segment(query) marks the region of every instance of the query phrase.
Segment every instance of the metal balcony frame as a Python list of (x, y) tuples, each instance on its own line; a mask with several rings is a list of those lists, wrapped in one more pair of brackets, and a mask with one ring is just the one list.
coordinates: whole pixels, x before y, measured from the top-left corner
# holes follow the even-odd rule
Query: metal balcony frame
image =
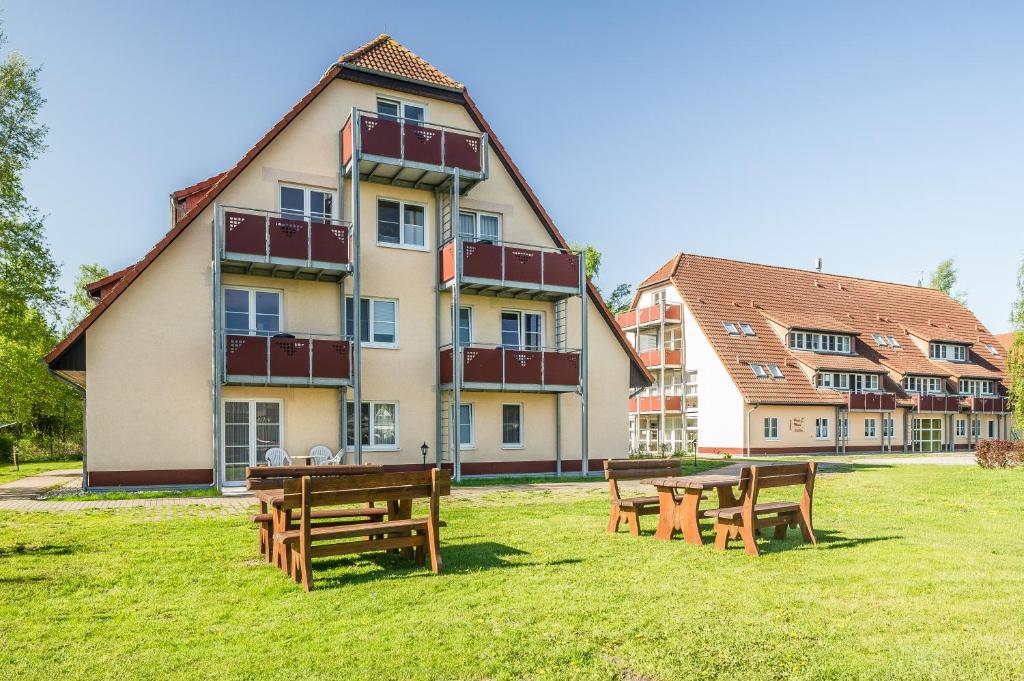
[[(460, 369), (460, 389), (472, 391), (492, 391), (530, 393), (563, 393), (578, 392), (582, 383), (582, 375), (576, 384), (548, 384), (545, 379), (545, 367), (544, 356), (548, 354), (569, 354), (576, 353), (582, 357), (582, 348), (566, 348), (562, 349), (551, 347), (531, 348), (507, 347), (500, 344), (475, 342), (468, 345), (459, 345), (459, 354), (456, 356), (454, 346), (451, 342), (440, 346), (438, 352), (442, 353), (447, 350), (452, 350), (452, 358), (453, 366), (458, 356), (458, 361), (464, 363), (464, 350), (476, 348), (501, 351), (502, 377), (500, 383), (465, 381)], [(506, 356), (507, 352), (536, 352), (541, 354), (541, 382), (537, 384), (511, 383), (506, 380)], [(451, 389), (453, 384), (445, 382), (446, 389)], [(582, 374), (582, 362), (579, 370)]]
[[(252, 330), (226, 330), (222, 331), (223, 339), (221, 345), (224, 356), (221, 363), (222, 370), (221, 381), (223, 385), (273, 386), (286, 387), (336, 387), (352, 385), (353, 363), (352, 362), (354, 337), (345, 335), (313, 333), (280, 332), (270, 335)], [(270, 342), (281, 333), (284, 333), (298, 340), (305, 340), (309, 343), (307, 377), (273, 376), (271, 370), (271, 349)], [(265, 352), (265, 371), (263, 375), (227, 374), (227, 336), (247, 336), (264, 339), (266, 343)], [(313, 375), (313, 340), (340, 340), (349, 342), (348, 355), (349, 377), (344, 379), (326, 378), (318, 378)]]

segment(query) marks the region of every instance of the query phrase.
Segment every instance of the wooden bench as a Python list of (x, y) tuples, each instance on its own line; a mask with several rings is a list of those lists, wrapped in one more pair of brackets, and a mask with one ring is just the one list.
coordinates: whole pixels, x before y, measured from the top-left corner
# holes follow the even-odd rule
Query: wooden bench
[[(258, 552), (269, 562), (275, 562), (272, 539), (273, 527), (273, 515), (268, 507), (267, 497), (259, 494), (260, 491), (279, 491), (283, 489), (286, 480), (295, 480), (305, 476), (331, 476), (364, 474), (382, 472), (383, 466), (376, 464), (356, 465), (296, 466), (266, 466), (246, 468), (246, 489), (257, 492), (262, 511), (252, 516), (251, 521), (258, 524)], [(386, 508), (374, 508), (371, 502), (368, 506), (360, 508), (320, 510), (312, 512), (312, 518), (328, 524), (348, 523), (361, 520), (379, 519), (387, 515)], [(299, 516), (293, 515), (290, 520), (299, 521)]]
[[(706, 516), (715, 518), (716, 549), (726, 550), (729, 539), (742, 536), (746, 553), (755, 556), (760, 555), (755, 541), (759, 530), (766, 527), (775, 527), (774, 539), (784, 539), (789, 527), (800, 527), (803, 541), (817, 544), (812, 525), (812, 502), (816, 463), (796, 464), (766, 465), (742, 468), (740, 473), (741, 505), (726, 508), (710, 509), (704, 512)], [(784, 501), (758, 503), (759, 492), (764, 489), (803, 485), (802, 499), (798, 502)]]
[(681, 471), (680, 460), (671, 459), (609, 459), (604, 462), (605, 479), (608, 480), (611, 497), (610, 517), (607, 531), (612, 534), (618, 531), (620, 524), (624, 518), (631, 534), (640, 535), (639, 516), (659, 514), (659, 496), (622, 498), (619, 487), (619, 481), (678, 476)]
[[(421, 566), (429, 553), (432, 572), (439, 573), (442, 568), (439, 541), (439, 496), (450, 494), (450, 471), (433, 469), (420, 472), (383, 473), (327, 477), (304, 477), (299, 480), (286, 480), (279, 509), (284, 512), (298, 510), (300, 514), (299, 528), (275, 532), (273, 540), (291, 549), (287, 552), (290, 576), (308, 592), (312, 587), (312, 559), (317, 557), (361, 553), (376, 550), (402, 549), (407, 552), (415, 552), (413, 556)], [(370, 502), (374, 501), (388, 502), (388, 520), (374, 520), (345, 525), (327, 526), (314, 525), (311, 520), (317, 507)], [(429, 499), (428, 516), (420, 518), (411, 518), (412, 501), (419, 498)]]

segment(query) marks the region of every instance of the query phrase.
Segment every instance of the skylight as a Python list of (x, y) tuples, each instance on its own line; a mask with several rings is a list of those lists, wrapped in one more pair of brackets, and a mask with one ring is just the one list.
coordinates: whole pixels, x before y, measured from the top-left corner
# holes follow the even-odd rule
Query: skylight
[(785, 378), (781, 370), (778, 365), (773, 364), (769, 364), (768, 369), (770, 373), (773, 378), (780, 379)]
[(992, 355), (997, 356), (1000, 354), (998, 350), (994, 345), (990, 344), (986, 344), (987, 349), (989, 350)]
[(885, 337), (880, 334), (873, 334), (873, 338), (879, 347), (886, 347), (888, 344)]
[(894, 336), (889, 335), (886, 338), (889, 344), (894, 348), (901, 348), (901, 346)]
[(724, 321), (723, 324), (726, 330), (729, 335), (734, 336), (740, 335), (740, 331), (735, 323), (730, 321)]
[(766, 378), (768, 375), (764, 367), (760, 364), (751, 364), (750, 366), (752, 370), (756, 377), (761, 378)]
[(741, 322), (740, 327), (744, 335), (749, 336), (757, 336), (754, 330), (750, 324), (746, 322)]

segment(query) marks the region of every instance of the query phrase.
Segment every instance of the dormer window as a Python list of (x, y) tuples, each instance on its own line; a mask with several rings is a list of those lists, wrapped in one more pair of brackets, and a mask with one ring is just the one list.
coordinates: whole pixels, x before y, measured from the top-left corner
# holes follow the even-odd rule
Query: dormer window
[(751, 369), (757, 378), (764, 378), (769, 377), (763, 365), (754, 363), (756, 364), (750, 364)]
[(960, 379), (959, 386), (961, 395), (971, 395), (975, 396), (986, 395), (994, 395), (994, 384), (992, 380), (964, 379)]
[(735, 323), (730, 321), (724, 321), (723, 325), (729, 336), (739, 336), (740, 334), (739, 329)]
[(935, 377), (926, 377), (908, 376), (904, 381), (904, 386), (908, 393), (927, 394), (937, 394), (943, 392), (943, 382), (941, 378)]
[(817, 387), (822, 388), (827, 388), (835, 390), (859, 392), (879, 392), (879, 376), (875, 374), (854, 374), (835, 372), (822, 372), (817, 375)]
[(967, 358), (967, 349), (964, 345), (945, 343), (932, 342), (930, 345), (930, 358), (950, 361), (965, 362)]
[(740, 328), (742, 331), (743, 335), (748, 336), (757, 336), (754, 330), (750, 324), (746, 322), (740, 322)]
[(819, 352), (828, 352), (850, 354), (852, 345), (851, 337), (847, 335), (814, 333), (810, 332), (792, 331), (790, 335), (790, 349), (809, 350)]

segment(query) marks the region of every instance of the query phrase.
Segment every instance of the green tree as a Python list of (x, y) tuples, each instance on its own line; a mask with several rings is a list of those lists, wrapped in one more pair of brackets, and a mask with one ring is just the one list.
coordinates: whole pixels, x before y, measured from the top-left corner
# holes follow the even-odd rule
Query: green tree
[(84, 263), (79, 266), (79, 270), (74, 283), (74, 289), (71, 295), (66, 321), (67, 331), (75, 327), (92, 309), (96, 303), (93, 299), (88, 296), (85, 290), (85, 286), (93, 282), (106, 277), (110, 274), (109, 270), (105, 267), (96, 263)]
[(1009, 394), (1013, 409), (1015, 426), (1018, 433), (1024, 433), (1024, 260), (1018, 268), (1016, 286), (1017, 295), (1011, 310), (1010, 321), (1015, 332), (1013, 341), (1009, 350), (1007, 363), (1008, 371)]
[(584, 257), (586, 276), (594, 284), (598, 291), (605, 298), (609, 308), (614, 314), (628, 310), (631, 302), (632, 294), (631, 286), (626, 283), (620, 283), (614, 288), (609, 296), (605, 297), (603, 291), (597, 283), (599, 277), (603, 254), (591, 244), (581, 244), (574, 242), (569, 245), (572, 252), (578, 255), (582, 253)]
[(955, 293), (951, 292), (956, 284), (958, 277), (958, 271), (953, 258), (947, 258), (939, 263), (935, 270), (931, 273), (928, 285), (927, 287), (941, 291), (966, 306), (967, 297), (965, 292), (960, 290)]
[(628, 311), (631, 307), (633, 294), (631, 285), (625, 283), (619, 283), (608, 296), (606, 302), (613, 313), (618, 314)]
[(584, 254), (585, 269), (587, 278), (596, 281), (600, 271), (602, 255), (592, 244), (579, 244), (574, 242), (569, 245), (572, 252), (577, 255)]

